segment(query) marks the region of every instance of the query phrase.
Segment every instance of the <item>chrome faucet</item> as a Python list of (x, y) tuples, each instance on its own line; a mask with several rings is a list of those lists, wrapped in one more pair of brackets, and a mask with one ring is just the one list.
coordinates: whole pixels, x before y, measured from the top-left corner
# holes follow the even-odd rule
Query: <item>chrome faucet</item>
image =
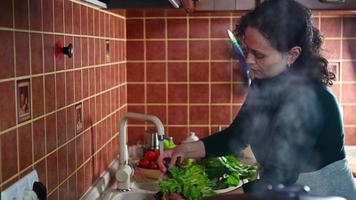
[(118, 185), (118, 190), (123, 192), (131, 190), (131, 177), (133, 174), (133, 170), (128, 164), (128, 159), (127, 136), (127, 130), (126, 126), (128, 119), (134, 119), (142, 121), (149, 121), (153, 123), (156, 127), (158, 134), (159, 143), (159, 147), (160, 153), (163, 153), (164, 128), (164, 126), (159, 118), (153, 115), (148, 115), (137, 113), (127, 112), (124, 116), (120, 121), (119, 128), (120, 149), (119, 164), (119, 168), (115, 175)]

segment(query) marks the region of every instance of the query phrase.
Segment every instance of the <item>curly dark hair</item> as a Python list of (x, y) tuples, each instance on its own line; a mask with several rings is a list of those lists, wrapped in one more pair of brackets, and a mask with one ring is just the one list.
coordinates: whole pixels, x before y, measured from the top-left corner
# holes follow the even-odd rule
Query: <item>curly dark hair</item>
[(280, 52), (288, 52), (293, 46), (298, 46), (302, 49), (301, 53), (295, 62), (291, 65), (290, 69), (302, 74), (311, 80), (327, 85), (331, 86), (334, 79), (335, 81), (335, 74), (328, 70), (328, 61), (321, 54), (322, 37), (319, 30), (313, 26), (312, 22), (310, 9), (293, 0), (266, 0), (256, 8), (241, 18), (240, 23), (236, 25), (235, 34), (240, 41), (243, 41), (246, 28), (251, 27), (256, 28), (269, 42), (274, 48)]

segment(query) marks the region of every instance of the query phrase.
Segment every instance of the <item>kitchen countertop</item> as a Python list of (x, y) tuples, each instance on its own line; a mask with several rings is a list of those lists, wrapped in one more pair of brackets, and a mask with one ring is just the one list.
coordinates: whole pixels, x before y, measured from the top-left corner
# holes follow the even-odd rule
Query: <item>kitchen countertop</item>
[(345, 146), (346, 156), (346, 158), (348, 162), (350, 168), (354, 177), (356, 177), (356, 146)]

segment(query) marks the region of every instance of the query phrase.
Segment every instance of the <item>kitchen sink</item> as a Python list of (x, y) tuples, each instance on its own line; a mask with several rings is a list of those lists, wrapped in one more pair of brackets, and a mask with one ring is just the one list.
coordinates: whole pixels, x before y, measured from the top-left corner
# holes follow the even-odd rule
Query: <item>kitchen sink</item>
[(156, 192), (155, 193), (159, 191), (159, 188), (158, 181), (153, 181), (151, 182), (134, 182), (132, 186), (135, 190), (136, 189), (152, 192)]
[(113, 200), (145, 200), (155, 200), (154, 194), (152, 193), (142, 192), (136, 191), (132, 191), (134, 192), (118, 193), (110, 199)]

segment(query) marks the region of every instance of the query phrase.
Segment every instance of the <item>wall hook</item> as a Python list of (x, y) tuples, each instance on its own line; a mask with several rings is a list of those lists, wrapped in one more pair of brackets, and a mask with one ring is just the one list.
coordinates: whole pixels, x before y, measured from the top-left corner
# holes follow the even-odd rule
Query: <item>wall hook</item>
[(68, 45), (69, 46), (62, 47), (62, 45), (60, 41), (57, 41), (55, 45), (56, 47), (56, 57), (61, 57), (62, 54), (64, 54), (68, 56), (70, 59), (73, 55), (73, 51), (74, 53), (73, 46), (70, 42)]

